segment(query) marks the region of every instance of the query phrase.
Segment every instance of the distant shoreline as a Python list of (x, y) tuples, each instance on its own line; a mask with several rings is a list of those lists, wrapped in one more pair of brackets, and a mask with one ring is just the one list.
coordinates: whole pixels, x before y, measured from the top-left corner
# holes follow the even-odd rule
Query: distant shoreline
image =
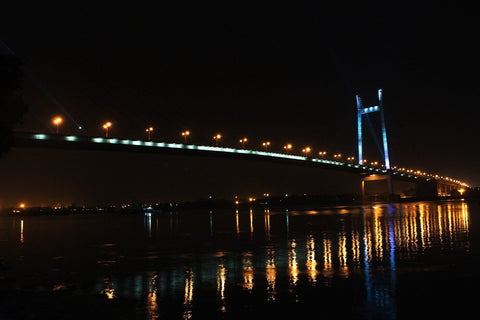
[(361, 197), (351, 195), (344, 195), (329, 196), (319, 195), (315, 196), (299, 195), (269, 197), (242, 203), (236, 201), (222, 199), (216, 200), (199, 200), (191, 202), (175, 203), (135, 204), (103, 206), (87, 206), (49, 207), (6, 208), (0, 210), (0, 215), (23, 216), (28, 216), (43, 215), (54, 216), (76, 214), (101, 214), (105, 213), (126, 214), (157, 213), (165, 213), (179, 211), (179, 210), (186, 211), (203, 209), (208, 210), (239, 209), (258, 209), (281, 210), (309, 209), (335, 207), (342, 206), (358, 206), (393, 203), (407, 203), (423, 201), (441, 201), (450, 200), (472, 202), (480, 203), (480, 199), (476, 197), (469, 198), (449, 197), (443, 197), (429, 199), (407, 198), (401, 198), (397, 197), (390, 202), (380, 198), (379, 201), (362, 201)]

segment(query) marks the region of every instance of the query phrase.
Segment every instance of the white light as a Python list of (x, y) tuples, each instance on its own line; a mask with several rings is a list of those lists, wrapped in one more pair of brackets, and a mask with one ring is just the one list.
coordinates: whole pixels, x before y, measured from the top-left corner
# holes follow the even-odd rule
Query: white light
[(103, 143), (105, 139), (103, 138), (93, 138), (92, 141), (96, 143)]
[(245, 154), (251, 154), (252, 152), (250, 150), (246, 150), (236, 149), (235, 152)]
[(180, 149), (184, 148), (183, 145), (183, 144), (170, 143), (166, 145), (170, 148), (180, 148)]
[(65, 140), (70, 141), (76, 141), (77, 139), (77, 137), (75, 136), (69, 136), (65, 137)]
[(36, 138), (34, 139), (43, 140), (47, 139), (47, 135), (43, 134), (36, 134), (32, 137)]

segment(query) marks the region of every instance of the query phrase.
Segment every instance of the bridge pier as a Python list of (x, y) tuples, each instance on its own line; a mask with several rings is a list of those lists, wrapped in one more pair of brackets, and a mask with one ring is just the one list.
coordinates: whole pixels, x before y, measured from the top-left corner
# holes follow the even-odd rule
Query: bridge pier
[(444, 181), (437, 181), (436, 184), (436, 188), (437, 196), (442, 197), (448, 196), (452, 196), (454, 193), (459, 192), (460, 187), (459, 189), (458, 185)]
[[(362, 199), (367, 202), (372, 201), (385, 201), (390, 202), (394, 200), (393, 185), (391, 175), (389, 171), (387, 174), (376, 174), (362, 175), (361, 180)], [(374, 181), (386, 181), (386, 191), (384, 187), (382, 192), (378, 192), (372, 196), (367, 195), (366, 186), (367, 182), (371, 182)]]
[(436, 199), (440, 197), (447, 197), (463, 192), (461, 191), (462, 187), (453, 183), (447, 181), (437, 180), (419, 180), (415, 182), (415, 197), (419, 199), (425, 200), (432, 199)]

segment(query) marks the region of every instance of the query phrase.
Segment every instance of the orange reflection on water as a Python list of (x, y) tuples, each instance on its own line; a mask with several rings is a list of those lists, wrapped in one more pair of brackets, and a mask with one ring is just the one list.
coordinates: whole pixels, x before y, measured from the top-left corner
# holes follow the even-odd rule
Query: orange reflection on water
[(324, 249), (323, 256), (323, 265), (324, 263), (323, 271), (323, 275), (326, 277), (332, 277), (334, 273), (333, 265), (332, 260), (332, 245), (331, 240), (325, 237), (323, 240), (323, 245)]
[(269, 241), (271, 237), (270, 228), (270, 213), (268, 209), (266, 210), (265, 211), (265, 231), (266, 237)]
[(159, 309), (157, 301), (157, 275), (153, 275), (152, 277), (151, 275), (151, 279), (149, 282), (148, 292), (146, 300), (147, 319), (151, 320), (160, 318), (159, 317)]
[(306, 247), (307, 251), (306, 258), (307, 258), (306, 265), (309, 280), (311, 283), (315, 283), (317, 279), (317, 276), (318, 272), (316, 268), (317, 264), (315, 252), (315, 240), (313, 236), (314, 235), (308, 235), (307, 238), (306, 243)]
[(338, 253), (340, 268), (339, 272), (339, 276), (342, 277), (348, 277), (349, 275), (348, 263), (347, 258), (347, 244), (346, 235), (343, 231), (339, 236), (339, 240)]
[(243, 253), (242, 266), (243, 284), (243, 288), (249, 291), (253, 290), (254, 282), (254, 270), (253, 265), (251, 260), (251, 256), (252, 256), (251, 252)]
[(382, 228), (383, 228), (382, 224), (384, 220), (382, 218), (382, 210), (383, 209), (378, 206), (374, 206), (373, 209), (374, 222), (373, 226), (374, 230), (373, 229), (374, 234), (375, 244), (375, 256), (378, 258), (382, 259), (383, 257), (383, 248), (384, 242)]
[(288, 247), (288, 255), (289, 277), (289, 286), (290, 290), (294, 289), (298, 281), (298, 274), (299, 274), (297, 258), (296, 247), (296, 243), (295, 239), (291, 239), (289, 242)]
[(116, 298), (114, 286), (114, 284), (109, 278), (105, 278), (104, 281), (104, 288), (100, 293), (104, 294), (106, 295), (108, 299), (112, 299)]
[(367, 216), (364, 216), (364, 223), (363, 228), (364, 226), (363, 235), (363, 248), (364, 260), (369, 261), (371, 261), (373, 257), (372, 252), (373, 245), (372, 244), (372, 234), (371, 229), (370, 222)]
[(250, 232), (253, 236), (254, 229), (253, 220), (253, 212), (251, 208), (249, 213), (250, 221)]
[(236, 230), (237, 236), (240, 232), (239, 227), (239, 216), (238, 209), (236, 209), (235, 220), (236, 218)]
[(428, 249), (434, 243), (438, 243), (441, 245), (451, 245), (456, 242), (456, 237), (461, 234), (465, 234), (469, 232), (469, 216), (468, 205), (465, 203), (444, 203), (433, 206), (427, 203), (420, 203), (418, 204), (407, 204), (400, 206), (398, 217), (394, 219), (394, 224), (395, 242), (398, 247), (403, 249), (408, 253), (414, 253)]
[(266, 269), (267, 291), (267, 301), (275, 301), (276, 291), (276, 272), (275, 259), (274, 254), (275, 256), (275, 252), (272, 248), (268, 248), (267, 251)]
[(184, 305), (183, 319), (191, 319), (193, 315), (192, 306), (193, 299), (194, 279), (194, 274), (191, 268), (187, 268), (185, 278), (184, 300), (183, 306)]
[(227, 270), (223, 264), (219, 264), (217, 268), (216, 281), (217, 279), (217, 296), (219, 297), (221, 304), (221, 310), (222, 312), (226, 312), (225, 299), (225, 292), (226, 274)]
[(21, 220), (20, 227), (20, 243), (22, 243), (23, 245), (24, 241), (24, 220)]
[(360, 237), (358, 231), (354, 230), (352, 230), (352, 234), (351, 235), (352, 239), (351, 243), (352, 251), (352, 256), (353, 262), (355, 266), (359, 266), (360, 264), (360, 254), (361, 250), (360, 241)]

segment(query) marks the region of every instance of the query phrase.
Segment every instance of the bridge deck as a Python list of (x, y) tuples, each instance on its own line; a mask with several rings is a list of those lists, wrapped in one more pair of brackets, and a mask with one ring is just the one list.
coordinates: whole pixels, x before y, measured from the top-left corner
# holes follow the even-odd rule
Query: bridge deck
[(33, 133), (23, 132), (16, 132), (14, 147), (21, 148), (49, 148), (66, 149), (133, 152), (200, 156), (245, 159), (260, 161), (277, 162), (303, 166), (314, 167), (345, 171), (361, 174), (385, 174), (389, 173), (396, 179), (414, 182), (420, 180), (426, 181), (435, 180), (454, 185), (460, 186), (467, 186), (464, 183), (427, 176), (406, 173), (394, 170), (387, 170), (382, 168), (311, 157), (263, 151), (199, 145), (154, 141), (133, 140), (129, 139), (111, 138), (54, 134)]

